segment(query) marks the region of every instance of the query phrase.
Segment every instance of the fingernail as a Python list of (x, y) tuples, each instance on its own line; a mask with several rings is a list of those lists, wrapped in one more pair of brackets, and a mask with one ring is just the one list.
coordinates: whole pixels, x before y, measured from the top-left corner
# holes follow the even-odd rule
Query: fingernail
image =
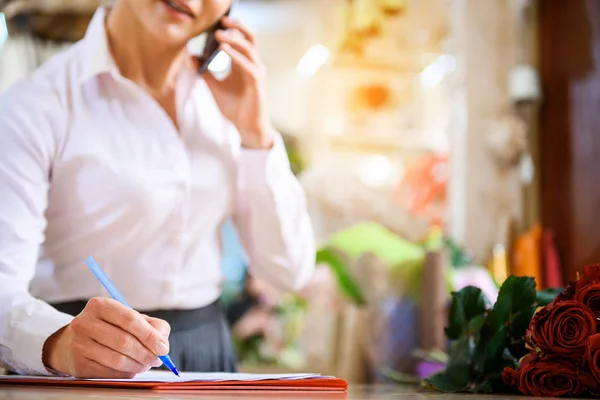
[(160, 341), (157, 346), (157, 355), (162, 356), (168, 354), (169, 350), (169, 345), (163, 341)]
[(157, 358), (151, 365), (153, 367), (159, 367), (163, 364), (161, 360)]

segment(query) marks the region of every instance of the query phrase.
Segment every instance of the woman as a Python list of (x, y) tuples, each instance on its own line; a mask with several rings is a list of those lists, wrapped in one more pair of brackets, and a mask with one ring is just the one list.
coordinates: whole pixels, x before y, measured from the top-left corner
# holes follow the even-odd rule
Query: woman
[[(216, 33), (222, 49), (232, 58), (232, 73), (222, 82), (207, 74), (199, 76), (186, 47), (187, 41), (215, 24), (230, 6), (231, 0), (117, 0), (111, 9), (99, 8), (84, 39), (45, 64), (29, 78), (16, 84), (0, 98), (0, 362), (20, 374), (61, 374), (79, 377), (126, 378), (160, 365), (157, 356), (168, 353), (181, 371), (235, 371), (235, 359), (218, 300), (220, 293), (220, 227), (229, 217), (234, 220), (247, 253), (252, 274), (284, 288), (297, 289), (307, 281), (314, 267), (314, 241), (302, 191), (290, 170), (282, 142), (268, 121), (262, 89), (264, 70), (258, 59), (254, 36), (242, 23), (226, 17), (222, 21), (227, 30)], [(110, 300), (82, 261), (92, 254), (138, 313)]]

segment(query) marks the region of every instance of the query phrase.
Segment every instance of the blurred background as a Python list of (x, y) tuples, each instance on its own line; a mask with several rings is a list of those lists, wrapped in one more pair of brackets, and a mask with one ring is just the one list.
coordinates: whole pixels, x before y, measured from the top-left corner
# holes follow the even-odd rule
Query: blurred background
[[(309, 287), (297, 294), (278, 293), (247, 273), (244, 253), (230, 224), (223, 226), (225, 283), (223, 298), (243, 371), (311, 371), (337, 375), (353, 382), (384, 380), (414, 381), (443, 367), (447, 343), (443, 332), (450, 293), (468, 285), (479, 286), (493, 302), (499, 286), (510, 274), (535, 276), (539, 288), (562, 287), (585, 264), (600, 261), (600, 236), (594, 213), (600, 203), (600, 131), (600, 2), (593, 0), (242, 0), (233, 15), (253, 27), (258, 37), (262, 57), (268, 69), (267, 92), (272, 120), (285, 138), (290, 160), (306, 191), (319, 248), (316, 256), (319, 267)], [(81, 38), (100, 0), (0, 0), (0, 93), (60, 50)]]

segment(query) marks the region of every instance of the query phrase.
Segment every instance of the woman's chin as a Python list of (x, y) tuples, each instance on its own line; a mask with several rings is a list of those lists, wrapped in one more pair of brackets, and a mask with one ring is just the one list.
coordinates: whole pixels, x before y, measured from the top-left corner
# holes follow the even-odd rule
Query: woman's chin
[(185, 28), (177, 25), (171, 24), (166, 24), (159, 28), (161, 29), (156, 28), (152, 29), (152, 34), (157, 42), (164, 44), (171, 45), (185, 45), (192, 36)]

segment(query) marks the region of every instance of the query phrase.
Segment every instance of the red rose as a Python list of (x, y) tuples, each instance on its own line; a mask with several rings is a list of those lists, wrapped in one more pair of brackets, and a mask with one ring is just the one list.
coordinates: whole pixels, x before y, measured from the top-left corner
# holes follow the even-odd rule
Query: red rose
[(593, 265), (585, 266), (579, 278), (576, 283), (578, 291), (582, 287), (586, 286), (590, 284), (600, 282), (600, 264)]
[(520, 368), (522, 368), (533, 362), (537, 361), (539, 358), (539, 354), (532, 352), (525, 356), (520, 359), (519, 362)]
[(507, 367), (503, 370), (502, 374), (502, 378), (505, 383), (510, 387), (515, 389), (519, 389), (520, 377), (520, 371), (525, 367), (532, 362), (537, 361), (538, 357), (537, 353), (530, 353), (524, 357), (520, 361), (520, 367), (519, 372), (511, 368)]
[(576, 283), (575, 293), (574, 294), (573, 299), (586, 305), (591, 309), (595, 316), (597, 323), (600, 316), (600, 265), (593, 265), (584, 267), (582, 275)]
[(595, 284), (590, 284), (584, 287), (580, 290), (576, 292), (574, 300), (578, 301), (588, 306), (593, 313), (595, 317), (597, 324), (600, 317), (600, 283), (593, 283)]
[(570, 281), (565, 290), (561, 293), (555, 298), (554, 303), (567, 300), (572, 300), (575, 294), (576, 285), (577, 281)]
[(587, 345), (586, 352), (584, 360), (584, 365), (588, 371), (592, 374), (597, 381), (600, 382), (600, 334), (596, 334), (590, 337)]
[(587, 341), (590, 336), (596, 333), (596, 320), (594, 315), (588, 307), (574, 300), (568, 300), (551, 304), (535, 314), (530, 324), (527, 334), (527, 339), (544, 352), (560, 355), (573, 360), (580, 360), (585, 353)]
[(511, 388), (518, 388), (519, 383), (520, 379), (520, 373), (511, 368), (507, 367), (503, 370), (502, 374), (502, 378), (506, 385), (510, 387)]
[(549, 355), (542, 358), (534, 360), (526, 365), (522, 366), (519, 372), (520, 377), (518, 387), (519, 391), (525, 395), (533, 396), (552, 397), (558, 397), (566, 395), (575, 396), (579, 396), (589, 389), (595, 391), (597, 384), (594, 378), (590, 374), (578, 370), (576, 364), (569, 360), (559, 356), (553, 355)]

